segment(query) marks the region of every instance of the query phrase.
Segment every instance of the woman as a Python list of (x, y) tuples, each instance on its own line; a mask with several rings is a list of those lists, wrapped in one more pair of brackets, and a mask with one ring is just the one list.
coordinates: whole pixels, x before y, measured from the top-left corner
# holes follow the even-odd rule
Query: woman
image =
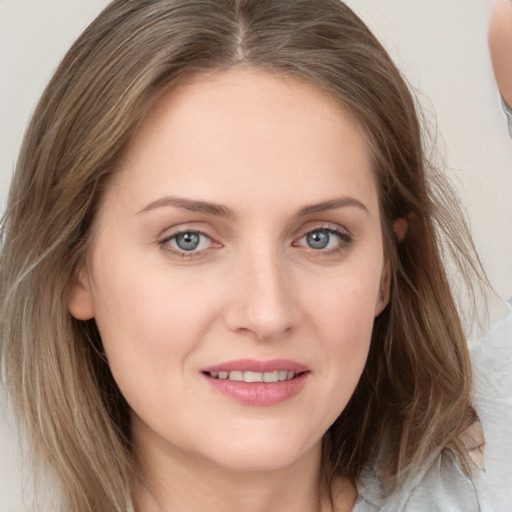
[(4, 245), (0, 259), (3, 379), (39, 459), (46, 461), (60, 480), (66, 510), (124, 511), (195, 510), (392, 510), (454, 503), (462, 510), (478, 510), (479, 469), (471, 462), (483, 443), (471, 402), (471, 370), (466, 340), (444, 270), (438, 230), (446, 235), (465, 279), (475, 271), (470, 240), (447, 184), (426, 162), (415, 104), (399, 72), (366, 26), (338, 0), (232, 0), (115, 0), (74, 43), (40, 100), (23, 145), (3, 225)]

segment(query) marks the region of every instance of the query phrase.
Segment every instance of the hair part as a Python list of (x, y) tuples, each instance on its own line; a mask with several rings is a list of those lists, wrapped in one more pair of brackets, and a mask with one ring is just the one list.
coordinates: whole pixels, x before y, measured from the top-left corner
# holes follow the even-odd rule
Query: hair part
[[(166, 93), (192, 76), (246, 66), (308, 82), (322, 89), (343, 106), (358, 123), (371, 146), (380, 201), (385, 252), (392, 273), (390, 303), (375, 322), (369, 357), (362, 377), (349, 404), (330, 429), (327, 457), (337, 473), (355, 479), (384, 443), (383, 470), (395, 489), (440, 450), (454, 449), (466, 470), (464, 449), (457, 436), (475, 417), (470, 401), (471, 371), (465, 337), (447, 278), (440, 248), (441, 232), (447, 233), (463, 276), (468, 280), (478, 267), (466, 226), (452, 202), (447, 181), (426, 162), (422, 135), (414, 101), (402, 76), (376, 38), (350, 9), (336, 0), (116, 0), (87, 28), (66, 55), (43, 94), (26, 132), (2, 225), (3, 248), (0, 257), (1, 360), (3, 381), (37, 454), (49, 463), (63, 484), (67, 510), (126, 511), (132, 508), (131, 484), (137, 475), (131, 450), (129, 408), (116, 385), (108, 367), (94, 320), (83, 322), (73, 319), (67, 309), (67, 294), (78, 269), (86, 260), (94, 218), (105, 190), (131, 140), (148, 113)], [(393, 221), (407, 218), (408, 232), (401, 243), (394, 235)]]

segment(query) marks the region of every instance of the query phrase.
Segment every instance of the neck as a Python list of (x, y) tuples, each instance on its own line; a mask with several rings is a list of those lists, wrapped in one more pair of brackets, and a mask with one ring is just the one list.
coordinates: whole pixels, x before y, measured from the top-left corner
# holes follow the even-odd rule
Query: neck
[[(266, 470), (240, 470), (223, 467), (199, 456), (195, 457), (178, 449), (148, 444), (146, 438), (143, 450), (137, 449), (137, 441), (134, 442), (136, 455), (141, 469), (141, 478), (135, 486), (136, 512), (170, 512), (186, 510), (190, 512), (237, 512), (241, 510), (245, 512), (266, 512), (273, 509), (282, 512), (329, 512), (333, 510), (326, 478), (322, 470), (322, 450), (320, 442), (289, 466)], [(351, 510), (356, 497), (355, 490), (350, 482), (338, 478), (335, 491), (337, 511)]]

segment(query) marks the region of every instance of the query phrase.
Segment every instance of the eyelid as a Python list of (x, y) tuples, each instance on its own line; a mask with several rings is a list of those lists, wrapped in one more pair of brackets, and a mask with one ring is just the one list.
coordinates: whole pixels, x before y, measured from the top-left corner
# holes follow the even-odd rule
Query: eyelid
[[(339, 226), (328, 223), (322, 223), (310, 228), (306, 228), (301, 231), (299, 236), (295, 238), (292, 245), (304, 248), (305, 249), (318, 256), (323, 255), (327, 255), (339, 252), (347, 249), (353, 242), (353, 238), (348, 230)], [(339, 245), (337, 247), (330, 249), (315, 249), (302, 245), (295, 245), (301, 240), (309, 234), (314, 233), (320, 231), (325, 231), (337, 237), (339, 241)]]
[[(349, 246), (353, 243), (353, 238), (350, 232), (345, 228), (338, 225), (324, 222), (310, 227), (303, 228), (299, 231), (299, 235), (294, 237), (292, 246), (300, 248), (316, 256), (325, 256), (347, 250)], [(168, 229), (166, 234), (159, 238), (158, 244), (165, 253), (185, 258), (203, 257), (213, 249), (224, 247), (214, 237), (205, 230), (187, 226), (180, 225), (180, 227), (170, 233)], [(205, 237), (210, 240), (210, 247), (197, 250), (185, 251), (175, 247), (170, 246), (169, 242), (181, 234), (194, 233)], [(316, 249), (297, 243), (307, 235), (318, 231), (325, 231), (338, 238), (339, 243), (335, 248), (325, 249)]]
[[(201, 229), (186, 227), (180, 227), (180, 228), (165, 236), (158, 241), (158, 244), (164, 252), (181, 257), (190, 258), (202, 256), (214, 247), (222, 247), (222, 244), (216, 241), (212, 236)], [(184, 233), (191, 233), (206, 237), (210, 240), (210, 247), (204, 249), (189, 251), (181, 250), (178, 248), (170, 246), (169, 242)]]

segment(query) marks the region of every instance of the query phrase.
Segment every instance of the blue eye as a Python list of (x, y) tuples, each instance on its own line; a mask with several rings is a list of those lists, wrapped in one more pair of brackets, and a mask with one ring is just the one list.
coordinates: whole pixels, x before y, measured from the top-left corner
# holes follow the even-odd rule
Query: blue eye
[(350, 236), (333, 229), (321, 228), (308, 232), (299, 240), (301, 244), (317, 251), (325, 251), (341, 249), (349, 244), (351, 240)]
[(325, 231), (315, 231), (317, 232), (308, 233), (306, 236), (306, 241), (309, 246), (314, 249), (325, 249), (329, 244), (331, 238), (331, 234)]
[(193, 231), (186, 231), (175, 234), (164, 242), (168, 244), (173, 248), (179, 251), (188, 252), (198, 251), (207, 248), (211, 242), (210, 238), (201, 232)]

